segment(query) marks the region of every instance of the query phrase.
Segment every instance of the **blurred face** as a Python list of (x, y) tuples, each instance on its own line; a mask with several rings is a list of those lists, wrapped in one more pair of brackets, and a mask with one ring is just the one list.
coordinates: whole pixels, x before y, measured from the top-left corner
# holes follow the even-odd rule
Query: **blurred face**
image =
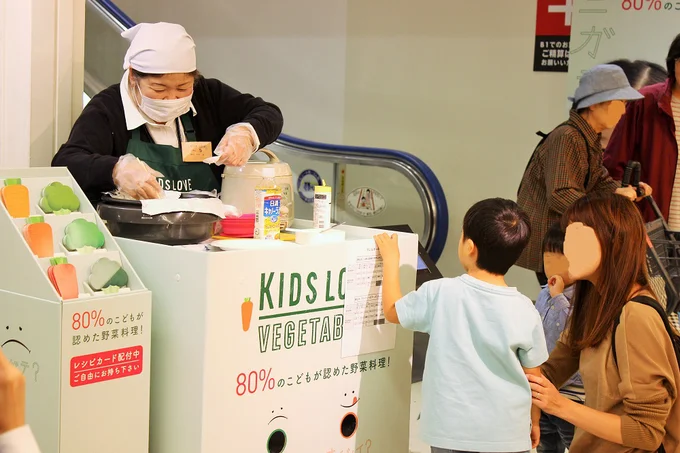
[(593, 124), (597, 126), (595, 128), (597, 132), (601, 132), (604, 130), (614, 128), (625, 112), (626, 102), (619, 100), (607, 102), (594, 105), (590, 107), (589, 115)]
[(601, 246), (594, 230), (580, 222), (576, 222), (571, 224), (567, 227), (564, 246), (564, 254), (568, 262), (568, 274), (569, 278), (572, 282), (580, 280), (587, 280), (594, 283), (598, 276), (602, 258)]
[(173, 100), (187, 97), (193, 95), (194, 78), (192, 74), (176, 73), (174, 74), (167, 74), (136, 79), (131, 75), (131, 85), (139, 85), (139, 90), (145, 96), (152, 99), (161, 100)]
[(564, 254), (553, 252), (546, 252), (543, 254), (544, 264), (544, 271), (547, 277), (550, 278), (554, 276), (559, 275), (567, 286), (571, 285), (573, 282), (570, 277), (569, 272), (569, 261)]

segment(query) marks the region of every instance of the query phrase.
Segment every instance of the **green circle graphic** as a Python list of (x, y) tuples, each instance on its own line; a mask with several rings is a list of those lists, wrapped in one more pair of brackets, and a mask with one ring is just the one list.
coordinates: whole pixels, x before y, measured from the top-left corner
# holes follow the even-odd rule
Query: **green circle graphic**
[[(284, 452), (287, 445), (287, 436), (285, 432), (281, 429), (276, 429), (270, 434), (268, 439), (267, 442), (266, 449), (267, 453), (282, 453)], [(270, 443), (273, 437), (279, 433), (284, 436), (283, 437), (283, 445), (280, 450), (272, 451), (270, 447)]]

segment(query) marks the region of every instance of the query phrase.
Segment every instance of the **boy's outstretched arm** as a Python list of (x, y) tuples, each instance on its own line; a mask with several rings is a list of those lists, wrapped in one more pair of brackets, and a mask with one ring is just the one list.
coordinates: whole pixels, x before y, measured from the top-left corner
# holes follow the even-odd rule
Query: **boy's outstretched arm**
[(383, 262), (382, 300), (385, 317), (387, 321), (395, 324), (399, 324), (399, 320), (395, 304), (402, 298), (399, 275), (400, 258), (397, 234), (391, 234), (383, 233), (374, 237), (377, 246), (380, 252)]
[[(531, 432), (532, 448), (535, 449), (537, 448), (540, 442), (540, 424), (541, 410), (539, 407), (532, 403), (531, 412), (532, 429)], [(523, 368), (524, 372), (528, 375), (541, 376), (540, 367), (530, 368)]]

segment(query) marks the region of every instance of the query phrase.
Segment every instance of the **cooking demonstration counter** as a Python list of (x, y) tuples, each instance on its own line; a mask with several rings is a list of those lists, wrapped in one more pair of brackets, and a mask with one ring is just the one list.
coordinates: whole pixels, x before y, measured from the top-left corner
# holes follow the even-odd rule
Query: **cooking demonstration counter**
[[(320, 235), (308, 231), (312, 222), (296, 221), (293, 230), (307, 236), (309, 246), (283, 241), (229, 240), (191, 246), (171, 246), (120, 238), (115, 239), (153, 295), (151, 415), (150, 452), (171, 453), (228, 451), (267, 452), (320, 452), (339, 451), (407, 453), (409, 433), (412, 333), (385, 321), (381, 305), (382, 264), (372, 238), (376, 230), (342, 225)], [(403, 293), (414, 290), (418, 260), (418, 240), (415, 234), (400, 234)], [(313, 245), (325, 234), (324, 243)]]

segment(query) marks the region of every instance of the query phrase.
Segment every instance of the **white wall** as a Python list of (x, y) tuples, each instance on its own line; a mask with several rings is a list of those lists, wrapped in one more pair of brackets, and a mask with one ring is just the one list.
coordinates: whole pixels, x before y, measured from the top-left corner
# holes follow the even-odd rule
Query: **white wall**
[[(566, 75), (560, 74), (532, 73), (536, 5), (535, 1), (513, 1), (485, 0), (467, 1), (423, 0), (416, 2), (405, 0), (350, 0), (348, 13), (347, 78), (345, 117), (345, 141), (352, 144), (377, 145), (402, 149), (418, 155), (437, 173), (447, 195), (451, 225), (448, 244), (439, 265), (448, 276), (461, 272), (456, 251), (463, 215), (473, 203), (483, 198), (499, 196), (514, 199), (519, 180), (538, 139), (535, 133), (539, 129), (548, 130), (564, 118)], [(532, 273), (514, 269), (509, 280), (527, 292), (534, 292), (538, 287)]]
[[(184, 24), (197, 42), (200, 68), (206, 75), (218, 77), (244, 91), (250, 91), (278, 103), (284, 112), (287, 133), (314, 140), (396, 148), (416, 154), (433, 168), (446, 190), (450, 211), (451, 228), (447, 249), (439, 264), (447, 276), (462, 272), (457, 260), (456, 250), (462, 217), (471, 204), (483, 198), (497, 196), (513, 198), (526, 163), (538, 140), (536, 130), (549, 130), (566, 116), (566, 75), (532, 73), (532, 62), (536, 9), (536, 1), (477, 0), (473, 1), (430, 0), (352, 0), (328, 1), (302, 0), (276, 1), (196, 0), (190, 3), (176, 0), (118, 0), (118, 5), (136, 21), (174, 21)], [(532, 273), (513, 270), (509, 282), (532, 294), (539, 288)], [(348, 178), (348, 191), (351, 185), (375, 181), (375, 172), (361, 173), (353, 169)], [(418, 203), (411, 188), (400, 194), (389, 193), (392, 203)]]
[(0, 166), (7, 167), (49, 166), (55, 150), (68, 136), (72, 123), (80, 112), (82, 104), (84, 20), (85, 0), (0, 0)]

